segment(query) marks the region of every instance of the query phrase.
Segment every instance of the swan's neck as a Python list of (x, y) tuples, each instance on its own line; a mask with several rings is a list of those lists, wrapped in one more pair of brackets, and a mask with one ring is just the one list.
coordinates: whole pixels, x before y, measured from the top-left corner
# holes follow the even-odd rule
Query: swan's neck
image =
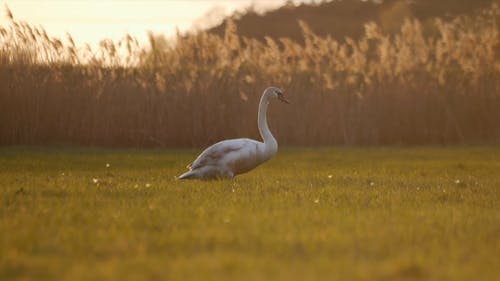
[(269, 102), (267, 94), (264, 94), (261, 99), (260, 102), (258, 114), (258, 125), (259, 131), (264, 143), (267, 152), (271, 154), (276, 153), (277, 149), (277, 142), (272, 134), (269, 129), (267, 121), (267, 109)]

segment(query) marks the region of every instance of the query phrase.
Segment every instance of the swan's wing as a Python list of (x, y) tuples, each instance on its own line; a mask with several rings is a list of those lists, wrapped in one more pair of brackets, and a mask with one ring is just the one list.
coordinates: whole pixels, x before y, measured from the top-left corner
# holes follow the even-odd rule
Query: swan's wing
[(244, 150), (249, 144), (253, 146), (253, 142), (257, 143), (258, 142), (248, 139), (233, 139), (219, 142), (209, 147), (202, 152), (192, 163), (187, 166), (190, 170), (209, 165), (215, 165), (219, 164), (222, 159), (227, 155), (231, 153), (238, 152)]

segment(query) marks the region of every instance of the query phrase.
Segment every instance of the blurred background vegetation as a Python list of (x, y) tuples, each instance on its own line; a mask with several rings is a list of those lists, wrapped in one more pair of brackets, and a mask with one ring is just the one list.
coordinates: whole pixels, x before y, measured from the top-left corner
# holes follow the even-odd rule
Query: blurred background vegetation
[(345, 0), (296, 5), (290, 2), (279, 9), (262, 14), (256, 13), (250, 6), (245, 13), (235, 14), (211, 29), (188, 34), (178, 34), (174, 41), (151, 33), (148, 46), (141, 46), (134, 37), (128, 36), (119, 41), (103, 40), (97, 49), (75, 45), (72, 38), (52, 38), (41, 28), (17, 20), (7, 8), (8, 26), (0, 26), (0, 144), (60, 144), (126, 146), (203, 146), (225, 138), (247, 136), (257, 138), (256, 113), (261, 92), (269, 85), (281, 86), (294, 104), (290, 106), (275, 105), (270, 108), (270, 126), (282, 145), (361, 145), (499, 143), (500, 139), (500, 37), (498, 29), (499, 10), (498, 1), (465, 1), (395, 0), (377, 1)]

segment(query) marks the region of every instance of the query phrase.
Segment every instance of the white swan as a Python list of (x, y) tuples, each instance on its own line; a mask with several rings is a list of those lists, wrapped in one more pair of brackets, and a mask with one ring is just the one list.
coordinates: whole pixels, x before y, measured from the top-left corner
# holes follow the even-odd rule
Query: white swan
[(245, 138), (225, 140), (217, 143), (207, 148), (197, 157), (195, 161), (188, 165), (189, 171), (178, 177), (178, 179), (200, 179), (204, 180), (225, 178), (230, 179), (239, 174), (247, 172), (273, 157), (277, 153), (278, 145), (276, 140), (271, 133), (268, 126), (266, 113), (270, 99), (277, 99), (286, 103), (290, 103), (284, 96), (282, 91), (276, 87), (268, 87), (263, 93), (260, 101), (258, 115), (258, 126), (263, 142)]

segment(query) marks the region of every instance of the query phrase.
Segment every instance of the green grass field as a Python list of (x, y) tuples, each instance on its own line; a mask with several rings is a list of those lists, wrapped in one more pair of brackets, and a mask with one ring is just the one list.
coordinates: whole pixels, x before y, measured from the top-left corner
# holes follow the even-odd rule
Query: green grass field
[(281, 149), (276, 157), (259, 168), (232, 181), (175, 181), (176, 177), (200, 150), (109, 150), (105, 149), (0, 147), (0, 280), (495, 280), (500, 274), (500, 147), (353, 148)]

